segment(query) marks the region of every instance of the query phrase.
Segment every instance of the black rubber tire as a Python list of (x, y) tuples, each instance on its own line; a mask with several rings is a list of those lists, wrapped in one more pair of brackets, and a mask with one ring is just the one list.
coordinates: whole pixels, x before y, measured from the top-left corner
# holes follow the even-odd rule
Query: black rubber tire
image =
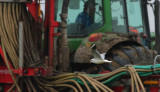
[(154, 59), (156, 51), (155, 53), (153, 50), (149, 50), (147, 47), (139, 46), (132, 45), (128, 45), (126, 46), (120, 47), (122, 46), (117, 47), (109, 52), (106, 56), (106, 59), (108, 59), (112, 61), (112, 63), (110, 65), (110, 69), (113, 70), (126, 65), (148, 65), (153, 64)]

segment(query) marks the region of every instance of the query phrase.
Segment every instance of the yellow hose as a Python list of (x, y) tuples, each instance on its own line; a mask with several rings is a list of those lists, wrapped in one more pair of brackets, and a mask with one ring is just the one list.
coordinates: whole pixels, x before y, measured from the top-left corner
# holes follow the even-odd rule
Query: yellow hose
[[(14, 77), (10, 67), (9, 66), (9, 59), (13, 65), (14, 69), (19, 69), (19, 54), (18, 50), (19, 50), (18, 44), (19, 42), (18, 40), (19, 36), (18, 32), (19, 22), (20, 20), (24, 22), (24, 50), (24, 66), (27, 67), (35, 65), (35, 67), (46, 67), (45, 63), (39, 64), (39, 62), (41, 59), (37, 49), (35, 46), (35, 41), (33, 35), (35, 31), (34, 25), (34, 21), (26, 9), (25, 5), (24, 5), (20, 3), (0, 3), (0, 35), (1, 43), (6, 61), (6, 65), (13, 79), (14, 83), (10, 90), (9, 90), (10, 92), (15, 85), (19, 92), (21, 92), (21, 90), (18, 84), (18, 78), (17, 81)], [(57, 91), (53, 88), (60, 88), (65, 87), (73, 89), (76, 92), (81, 91), (79, 92), (84, 92), (84, 90), (79, 83), (75, 80), (73, 80), (73, 78), (77, 78), (83, 82), (88, 92), (92, 92), (91, 88), (92, 89), (96, 90), (98, 92), (104, 91), (105, 92), (112, 92), (114, 91), (100, 82), (108, 80), (111, 78), (115, 75), (126, 71), (130, 73), (131, 79), (132, 92), (136, 91), (140, 92), (139, 87), (140, 86), (141, 87), (143, 92), (146, 92), (142, 82), (137, 72), (138, 71), (140, 71), (149, 72), (153, 70), (149, 69), (148, 70), (142, 69), (135, 69), (130, 66), (126, 66), (128, 67), (122, 67), (107, 74), (102, 76), (96, 77), (91, 77), (84, 75), (86, 74), (74, 73), (64, 73), (49, 77), (44, 77), (38, 78), (40, 77), (33, 77), (32, 81), (30, 77), (23, 77), (26, 79), (24, 79), (28, 88), (30, 92), (37, 92), (37, 87), (41, 90), (45, 92), (52, 91)], [(155, 70), (160, 70), (160, 68), (159, 68)], [(73, 83), (71, 84), (66, 84), (68, 83)], [(137, 88), (135, 90), (134, 86), (135, 87)], [(92, 88), (89, 86), (90, 84)], [(33, 84), (38, 84), (36, 85)], [(73, 86), (75, 85), (76, 87)]]

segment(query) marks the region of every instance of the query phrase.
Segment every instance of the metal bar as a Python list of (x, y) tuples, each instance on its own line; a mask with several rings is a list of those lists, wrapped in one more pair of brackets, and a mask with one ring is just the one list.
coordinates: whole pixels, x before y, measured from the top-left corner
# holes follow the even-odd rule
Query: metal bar
[(0, 0), (0, 2), (26, 2), (24, 3), (28, 2), (31, 2), (33, 0)]
[(128, 15), (127, 2), (128, 1), (124, 0), (124, 5), (125, 15), (126, 19), (125, 17), (126, 20), (127, 30), (128, 34), (130, 31), (129, 30), (129, 26)]
[(147, 45), (151, 50), (151, 37), (150, 32), (149, 19), (148, 15), (149, 13), (147, 7), (147, 1), (146, 0), (142, 1), (144, 0), (141, 1), (143, 10), (141, 10), (145, 13), (142, 13), (144, 17), (144, 19), (143, 23), (145, 24), (148, 41), (147, 39)]
[(67, 30), (67, 21), (68, 11), (68, 7), (70, 0), (63, 0), (62, 10), (61, 15), (61, 24), (60, 24), (62, 28), (61, 31), (60, 41), (59, 48), (59, 60), (58, 58), (59, 62), (57, 63), (59, 63), (58, 68), (59, 66), (59, 70), (64, 71), (68, 71), (69, 69), (69, 49), (68, 45)]
[[(48, 56), (49, 52), (48, 54), (48, 48), (49, 50), (48, 45), (49, 47), (48, 41), (49, 43), (49, 28), (48, 30), (49, 23), (48, 25), (49, 21), (49, 7), (48, 3), (49, 5), (49, 0), (46, 0), (45, 3), (45, 20), (44, 24), (45, 28), (44, 37), (44, 42), (43, 46), (44, 44), (43, 53), (44, 56)], [(47, 62), (46, 62), (47, 64), (49, 63)], [(47, 61), (47, 60), (46, 59), (46, 61)]]
[[(49, 67), (53, 67), (53, 56), (54, 52), (53, 54), (54, 50), (53, 47), (54, 49), (54, 37), (52, 35), (54, 32), (54, 26), (49, 25), (49, 43), (48, 44), (49, 48), (48, 46), (49, 50), (48, 48), (49, 52), (48, 50), (49, 56), (49, 60), (48, 65)], [(49, 8), (49, 13), (48, 11), (49, 15), (48, 14), (49, 18), (48, 22), (50, 23), (54, 22), (54, 12), (55, 0), (49, 0), (49, 4), (48, 2)]]
[(19, 22), (19, 68), (23, 68), (23, 61), (24, 63), (23, 59), (24, 61), (23, 56), (23, 22)]
[(159, 28), (160, 30), (159, 25), (160, 24), (159, 17), (159, 8), (160, 4), (159, 6), (159, 0), (155, 0), (155, 30), (156, 40), (156, 44), (155, 48), (159, 55), (160, 53), (160, 46), (159, 48), (160, 44), (160, 33)]
[[(18, 74), (22, 73), (23, 76), (46, 76), (47, 75), (47, 71), (51, 69), (49, 68), (23, 68), (23, 70), (20, 70), (12, 69), (12, 71), (14, 74)], [(6, 70), (3, 72), (1, 73), (7, 72), (9, 71), (7, 70)], [(10, 73), (8, 73), (8, 74), (9, 74)]]

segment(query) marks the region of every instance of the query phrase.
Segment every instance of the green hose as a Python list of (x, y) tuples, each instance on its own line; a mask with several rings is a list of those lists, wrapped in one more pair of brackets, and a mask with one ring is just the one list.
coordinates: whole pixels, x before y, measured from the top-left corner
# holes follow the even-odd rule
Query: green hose
[(127, 72), (122, 72), (118, 74), (117, 74), (106, 81), (102, 82), (103, 84), (107, 84), (118, 78), (119, 78), (123, 75), (127, 74)]
[[(139, 65), (135, 65), (137, 66), (132, 66), (136, 69), (152, 69), (153, 65), (148, 65), (144, 66), (140, 65), (142, 66)], [(160, 64), (156, 64), (155, 68), (160, 68)]]
[[(102, 83), (108, 86), (108, 84), (112, 84), (114, 80), (115, 81), (117, 79), (118, 79), (127, 74), (127, 72), (122, 72), (120, 73), (119, 73), (113, 76), (109, 79), (101, 82)], [(132, 66), (136, 69), (152, 69), (152, 65), (147, 65), (145, 66)], [(139, 76), (148, 76), (154, 74), (154, 72), (138, 72)], [(93, 77), (100, 77), (108, 74), (86, 74), (87, 76), (95, 78)], [(84, 85), (82, 81), (80, 79), (74, 78), (72, 78), (82, 85)], [(160, 64), (158, 64), (154, 67), (156, 68), (160, 68)], [(160, 69), (159, 71), (156, 71), (156, 73), (160, 73)]]

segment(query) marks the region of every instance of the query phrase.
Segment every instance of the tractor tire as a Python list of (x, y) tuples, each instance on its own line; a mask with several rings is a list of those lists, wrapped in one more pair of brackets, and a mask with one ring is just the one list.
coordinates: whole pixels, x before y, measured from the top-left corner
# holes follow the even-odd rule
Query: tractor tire
[[(75, 61), (79, 63), (84, 63), (88, 65), (87, 68), (83, 68), (83, 66), (80, 66), (82, 69), (83, 70), (88, 73), (99, 73), (104, 71), (107, 70), (111, 71), (124, 66), (127, 65), (149, 65), (153, 64), (154, 58), (156, 55), (156, 51), (150, 50), (146, 47), (145, 47), (139, 43), (135, 41), (126, 40), (126, 41), (115, 42), (117, 43), (112, 45), (111, 44), (104, 42), (102, 42), (102, 44), (98, 46), (97, 45), (97, 50), (101, 53), (106, 53), (105, 59), (110, 60), (113, 62), (110, 64), (104, 64), (96, 65), (96, 64), (89, 66), (90, 62), (89, 62), (91, 58), (94, 58), (91, 52), (91, 48), (89, 47), (84, 46), (80, 46), (77, 50), (76, 54), (75, 55)], [(98, 72), (93, 72), (96, 71)]]
[(142, 46), (128, 45), (122, 47), (120, 46), (117, 47), (119, 48), (116, 48), (107, 53), (106, 58), (107, 59), (111, 60), (112, 62), (110, 66), (110, 69), (113, 70), (114, 70), (123, 66), (128, 65), (153, 65), (154, 57), (156, 56), (156, 52), (152, 50), (150, 50), (146, 47)]

